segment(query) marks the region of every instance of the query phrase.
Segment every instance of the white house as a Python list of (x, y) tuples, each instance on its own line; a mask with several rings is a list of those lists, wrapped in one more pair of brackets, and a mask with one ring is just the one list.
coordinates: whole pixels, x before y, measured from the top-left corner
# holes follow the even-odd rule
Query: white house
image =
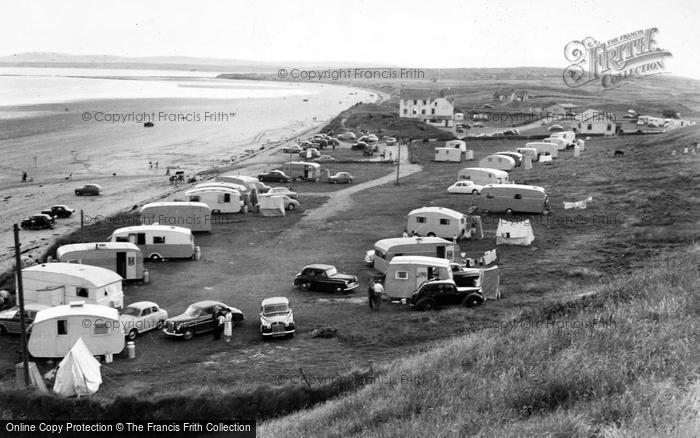
[(409, 118), (418, 119), (428, 123), (449, 127), (453, 125), (454, 119), (454, 108), (453, 99), (449, 98), (443, 97), (436, 93), (429, 90), (402, 90), (400, 96), (399, 116), (402, 118)]
[(580, 115), (579, 122), (576, 126), (576, 130), (577, 134), (592, 135), (598, 135), (611, 136), (616, 134), (616, 121), (608, 114), (591, 109), (588, 109)]

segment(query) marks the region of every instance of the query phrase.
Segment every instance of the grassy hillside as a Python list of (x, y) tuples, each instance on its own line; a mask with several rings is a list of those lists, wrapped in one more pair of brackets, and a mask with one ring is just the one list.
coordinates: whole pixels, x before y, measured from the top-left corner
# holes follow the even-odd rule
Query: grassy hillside
[(447, 341), (436, 349), (395, 361), (386, 368), (386, 374), (359, 391), (316, 408), (262, 424), (259, 430), (261, 436), (310, 437), (459, 436), (696, 436), (700, 428), (700, 389), (698, 336), (700, 309), (700, 299), (695, 292), (699, 281), (700, 247), (696, 244), (681, 252), (652, 259), (646, 266), (628, 275), (610, 279), (575, 302), (551, 304), (544, 312), (528, 312), (511, 322)]

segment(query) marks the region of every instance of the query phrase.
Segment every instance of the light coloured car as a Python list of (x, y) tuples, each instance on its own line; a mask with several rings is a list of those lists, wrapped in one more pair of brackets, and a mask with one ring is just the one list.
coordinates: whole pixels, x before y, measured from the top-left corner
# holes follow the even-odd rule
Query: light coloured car
[(297, 154), (303, 150), (301, 146), (297, 145), (290, 145), (282, 148), (282, 153), (284, 153)]
[(480, 194), (482, 189), (483, 189), (483, 185), (478, 185), (469, 180), (461, 180), (456, 182), (447, 189), (448, 193), (455, 194)]
[(293, 316), (293, 312), (289, 305), (288, 299), (284, 297), (274, 297), (265, 299), (261, 303), (261, 310), (259, 315), (260, 319), (260, 332), (263, 338), (274, 337), (282, 337), (284, 336), (293, 337), (295, 332), (295, 324)]
[(329, 155), (327, 155), (323, 154), (325, 155), (320, 155), (318, 158), (314, 159), (314, 161), (319, 162), (324, 162), (335, 161), (337, 160), (333, 157)]
[(393, 137), (388, 137), (384, 139), (385, 144), (389, 146), (393, 145), (397, 143), (397, 139)]
[(353, 176), (347, 172), (339, 172), (334, 175), (330, 176), (329, 175), (328, 182), (331, 183), (352, 183), (353, 181)]
[(283, 196), (284, 202), (284, 206), (285, 210), (289, 210), (290, 211), (294, 210), (299, 207), (300, 207), (300, 203), (298, 200), (290, 198), (291, 197), (284, 195), (280, 195)]
[[(20, 334), (21, 332), (20, 310), (19, 305), (6, 310), (0, 311), (0, 335), (11, 334)], [(50, 306), (30, 303), (25, 305), (25, 329), (28, 329), (39, 311), (50, 308)]]
[(140, 301), (128, 305), (123, 311), (119, 319), (127, 338), (131, 340), (135, 339), (140, 334), (155, 329), (161, 330), (165, 322), (168, 318), (168, 312), (159, 307), (156, 303), (148, 301)]
[(286, 187), (272, 187), (267, 193), (267, 194), (274, 195), (283, 195), (287, 196), (292, 199), (297, 199), (298, 194), (295, 192)]

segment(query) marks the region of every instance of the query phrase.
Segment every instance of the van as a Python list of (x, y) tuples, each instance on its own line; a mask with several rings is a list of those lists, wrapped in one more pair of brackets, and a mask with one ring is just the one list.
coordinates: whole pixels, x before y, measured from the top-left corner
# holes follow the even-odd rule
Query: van
[(513, 169), (516, 165), (516, 161), (512, 157), (503, 155), (493, 154), (495, 155), (490, 155), (483, 158), (479, 161), (479, 167), (486, 168), (490, 168), (502, 170), (506, 171)]
[(195, 253), (195, 243), (194, 238), (190, 229), (181, 227), (153, 224), (120, 228), (114, 231), (108, 240), (114, 242), (130, 242), (136, 245), (142, 252), (144, 257), (152, 261), (158, 261), (173, 258), (190, 258), (194, 259)]
[(63, 263), (75, 263), (101, 267), (115, 272), (126, 280), (142, 280), (144, 276), (143, 255), (139, 248), (134, 244), (127, 242), (94, 242), (92, 243), (81, 243), (65, 245), (60, 246), (56, 252), (56, 258)]
[[(198, 203), (203, 203), (211, 209), (211, 213), (215, 214), (228, 213), (238, 213), (243, 209), (244, 203), (240, 192), (236, 189), (225, 187), (207, 186), (205, 187), (196, 187), (185, 192), (185, 194), (190, 202)], [(209, 227), (211, 230), (211, 223)]]
[(376, 242), (374, 246), (373, 259), (373, 265), (376, 270), (385, 273), (391, 260), (397, 256), (424, 256), (441, 258), (451, 260), (454, 258), (457, 246), (450, 241), (437, 237), (404, 237), (396, 238), (383, 239)]
[(557, 158), (558, 154), (558, 148), (556, 144), (549, 142), (530, 142), (525, 145), (528, 148), (534, 148), (537, 152), (539, 160), (539, 155), (544, 155), (549, 154), (553, 158)]
[(459, 239), (464, 237), (467, 233), (467, 221), (465, 215), (457, 211), (441, 207), (424, 207), (410, 211), (407, 217), (406, 229), (408, 233), (419, 236), (440, 237), (451, 240), (455, 238)]
[(44, 263), (22, 269), (24, 297), (25, 303), (33, 303), (51, 306), (66, 304), (72, 301), (81, 300), (89, 303), (121, 309), (123, 304), (122, 277), (113, 271), (100, 267), (83, 264), (65, 263)]
[(282, 165), (282, 171), (294, 179), (305, 181), (312, 181), (317, 182), (320, 180), (321, 172), (321, 167), (319, 163), (301, 162), (289, 162)]
[(476, 167), (478, 168), (465, 168), (459, 171), (458, 175), (458, 179), (464, 179), (469, 180), (478, 185), (499, 184), (508, 183), (509, 181), (508, 173), (506, 171), (490, 168)]
[(211, 219), (212, 209), (206, 203), (198, 202), (154, 202), (146, 204), (140, 209), (141, 223), (145, 225), (154, 224), (182, 226), (188, 228), (194, 232), (207, 232), (212, 230), (212, 223)]
[(408, 299), (419, 289), (422, 284), (429, 280), (453, 280), (453, 275), (450, 265), (450, 261), (442, 258), (419, 256), (397, 256), (392, 259), (387, 267), (384, 279), (384, 292), (387, 298), (393, 300)]
[(516, 184), (501, 184), (499, 185), (488, 185), (483, 188), (480, 195), (477, 198), (477, 205), (480, 210), (495, 213), (502, 213), (511, 214), (516, 212), (521, 213), (528, 213), (541, 214), (549, 209), (549, 200), (544, 188), (535, 186)]
[(77, 341), (81, 338), (92, 355), (111, 355), (120, 353), (124, 349), (125, 337), (122, 326), (119, 322), (119, 315), (116, 309), (99, 305), (89, 304), (81, 301), (54, 307), (39, 311), (30, 327), (30, 335), (27, 344), (28, 351), (32, 356), (40, 358), (53, 358), (64, 357)]

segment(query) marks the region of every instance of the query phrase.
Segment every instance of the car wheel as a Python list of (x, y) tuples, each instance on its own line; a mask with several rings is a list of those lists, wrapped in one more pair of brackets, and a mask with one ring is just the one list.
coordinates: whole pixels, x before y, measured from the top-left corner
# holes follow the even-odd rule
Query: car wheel
[(292, 203), (290, 203), (287, 208), (287, 210), (291, 211), (295, 209), (295, 205)]
[(433, 310), (435, 307), (435, 303), (433, 299), (429, 298), (425, 298), (420, 300), (416, 303), (416, 307), (418, 310), (427, 311)]
[(302, 282), (301, 285), (302, 289), (309, 291), (311, 286), (309, 282)]
[(506, 208), (505, 214), (510, 215), (514, 214), (513, 213), (513, 210), (509, 208), (507, 210)]
[(475, 307), (481, 304), (482, 301), (479, 297), (472, 295), (465, 297), (462, 303), (465, 307)]
[(188, 341), (192, 339), (194, 337), (194, 333), (190, 328), (183, 333), (183, 339)]
[(158, 262), (162, 260), (162, 257), (158, 254), (151, 254), (149, 258), (150, 258), (150, 260), (154, 262)]
[(137, 336), (138, 333), (136, 329), (132, 329), (128, 332), (127, 337), (130, 340), (134, 340)]
[(163, 320), (159, 320), (156, 326), (157, 331), (158, 330), (162, 330), (164, 326), (165, 322)]
[(474, 189), (473, 191), (472, 189), (472, 195), (476, 195), (478, 194), (478, 190)]
[(426, 235), (429, 237), (434, 237), (437, 235), (433, 232), (430, 232)]

